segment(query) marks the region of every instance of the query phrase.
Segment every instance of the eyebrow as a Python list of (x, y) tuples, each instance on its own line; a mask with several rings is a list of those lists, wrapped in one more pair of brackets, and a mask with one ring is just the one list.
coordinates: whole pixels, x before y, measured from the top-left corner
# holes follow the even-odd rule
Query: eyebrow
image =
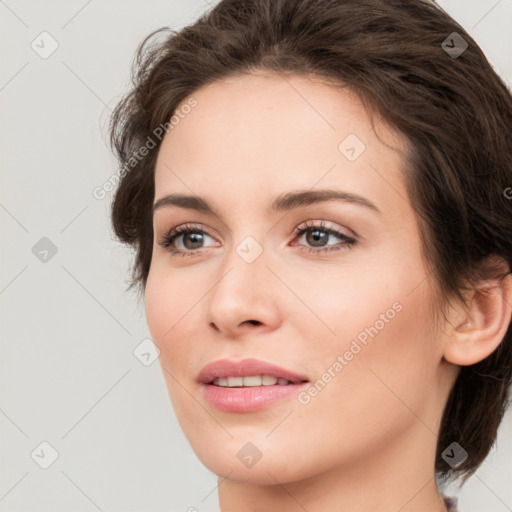
[[(302, 190), (285, 193), (276, 197), (271, 204), (269, 212), (274, 212), (287, 211), (317, 203), (335, 200), (357, 205), (365, 207), (381, 214), (381, 210), (373, 203), (364, 197), (356, 194), (339, 190), (327, 189), (321, 190)], [(171, 194), (159, 199), (153, 206), (153, 214), (160, 209), (169, 206), (175, 206), (214, 215), (220, 217), (219, 213), (203, 198), (191, 195)]]

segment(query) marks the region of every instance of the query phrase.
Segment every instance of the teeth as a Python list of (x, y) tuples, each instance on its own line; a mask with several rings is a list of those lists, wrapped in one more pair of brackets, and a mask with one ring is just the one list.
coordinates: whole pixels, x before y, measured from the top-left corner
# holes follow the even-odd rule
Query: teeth
[(275, 385), (277, 382), (277, 378), (272, 376), (262, 376), (262, 384), (265, 385)]
[(253, 387), (273, 385), (286, 385), (292, 383), (286, 379), (273, 377), (273, 376), (264, 375), (262, 376), (231, 377), (221, 377), (213, 379), (213, 384), (222, 387)]
[(243, 386), (243, 377), (228, 377), (227, 380), (227, 386), (230, 387), (234, 387)]
[(261, 386), (262, 384), (262, 380), (261, 376), (245, 376), (247, 377), (243, 377), (243, 385), (246, 386)]

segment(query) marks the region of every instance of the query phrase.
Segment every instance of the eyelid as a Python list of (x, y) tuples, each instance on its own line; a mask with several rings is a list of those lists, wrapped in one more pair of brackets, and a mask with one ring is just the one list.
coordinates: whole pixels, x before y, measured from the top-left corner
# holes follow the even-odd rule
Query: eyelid
[(315, 228), (320, 228), (326, 231), (344, 236), (358, 241), (359, 237), (356, 233), (349, 229), (344, 227), (338, 227), (336, 224), (328, 222), (326, 224), (324, 220), (312, 220), (310, 221), (306, 221), (298, 225), (294, 230), (295, 235), (305, 230)]
[[(293, 247), (299, 247), (299, 250), (306, 250), (310, 253), (318, 255), (324, 254), (333, 251), (335, 252), (351, 248), (359, 242), (359, 236), (345, 233), (344, 234), (343, 229), (326, 225), (325, 220), (311, 220), (299, 224), (294, 230)], [(184, 223), (176, 226), (172, 228), (163, 235), (158, 243), (165, 249), (170, 252), (172, 256), (193, 256), (212, 246), (200, 247), (196, 249), (186, 250), (174, 248), (174, 243), (181, 235), (193, 232), (200, 232), (214, 239), (216, 238), (209, 233), (209, 228), (200, 223)], [(316, 247), (296, 243), (296, 239), (304, 236), (306, 232), (315, 228), (319, 231), (324, 231), (329, 236), (333, 236), (338, 237), (341, 241), (336, 244)]]
[[(197, 231), (202, 232), (207, 235), (213, 239), (216, 238), (209, 232), (209, 228), (202, 224), (193, 222), (189, 222), (184, 224), (180, 224), (170, 229), (165, 231), (163, 235), (161, 236), (159, 244), (162, 245), (168, 240), (172, 238), (175, 240), (177, 238), (182, 234), (191, 231)], [(193, 252), (191, 250), (186, 252)]]
[[(330, 225), (331, 223), (326, 224), (324, 220), (320, 219), (321, 220), (313, 220), (305, 221), (296, 226), (293, 230), (295, 237), (301, 231), (310, 228), (320, 227), (328, 231), (330, 230), (337, 231), (350, 238), (358, 239), (360, 237), (354, 231), (344, 227), (336, 227), (336, 225)], [(198, 222), (189, 222), (177, 225), (170, 229), (165, 231), (164, 237), (169, 237), (173, 235), (177, 232), (179, 233), (188, 230), (186, 229), (202, 231), (209, 235), (210, 237), (215, 238), (215, 236), (210, 233), (210, 228), (203, 224)]]

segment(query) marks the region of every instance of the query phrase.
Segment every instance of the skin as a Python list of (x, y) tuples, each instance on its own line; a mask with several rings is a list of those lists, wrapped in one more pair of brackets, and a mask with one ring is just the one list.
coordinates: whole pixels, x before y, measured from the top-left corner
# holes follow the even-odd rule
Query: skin
[[(436, 323), (432, 307), (433, 285), (421, 252), (418, 223), (403, 182), (404, 154), (406, 142), (382, 122), (377, 125), (379, 140), (357, 95), (316, 79), (259, 72), (218, 81), (194, 92), (198, 105), (166, 135), (160, 148), (155, 170), (155, 201), (172, 192), (204, 197), (219, 212), (218, 216), (172, 206), (154, 211), (154, 245), (145, 298), (147, 323), (154, 341), (161, 351), (160, 360), (177, 418), (194, 451), (205, 466), (219, 476), (219, 500), (222, 511), (373, 511), (430, 512), (444, 509), (434, 478), (436, 438), (445, 402), (462, 363), (471, 365), (491, 353), (500, 341), (510, 320), (510, 289), (472, 301), (472, 309), (451, 308), (448, 324)], [(397, 302), (402, 308), (307, 405), (293, 396), (254, 413), (221, 412), (205, 401), (196, 379), (203, 366), (217, 359), (255, 357), (306, 375), (311, 382), (317, 381), (349, 347), (358, 334), (374, 324)], [(284, 212), (267, 211), (275, 196), (299, 189), (332, 188), (358, 194), (375, 204), (380, 212), (349, 202), (329, 201)], [(318, 226), (319, 222), (356, 238), (356, 244), (347, 247), (336, 235), (330, 235), (326, 246), (342, 248), (318, 254), (307, 253), (314, 243), (305, 234), (296, 238), (294, 229), (305, 224)], [(199, 224), (205, 232), (203, 247), (196, 250), (183, 236), (174, 241), (177, 249), (196, 253), (191, 256), (174, 255), (158, 243), (173, 227), (189, 223)], [(348, 134), (355, 134), (367, 147), (352, 163), (337, 148)], [(264, 251), (252, 263), (245, 261), (235, 250), (248, 235), (254, 237)], [(236, 453), (249, 441), (262, 452), (262, 458), (250, 469), (240, 462)]]

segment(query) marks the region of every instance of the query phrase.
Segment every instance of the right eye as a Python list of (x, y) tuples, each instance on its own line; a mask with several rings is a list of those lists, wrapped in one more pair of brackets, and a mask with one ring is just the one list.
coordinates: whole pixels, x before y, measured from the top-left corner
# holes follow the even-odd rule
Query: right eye
[[(199, 227), (191, 224), (186, 224), (173, 228), (160, 240), (159, 245), (167, 249), (173, 255), (180, 254), (184, 256), (193, 255), (197, 253), (197, 249), (208, 247), (203, 245), (205, 236), (211, 238), (209, 234)], [(181, 241), (181, 248), (176, 248), (176, 241)]]

